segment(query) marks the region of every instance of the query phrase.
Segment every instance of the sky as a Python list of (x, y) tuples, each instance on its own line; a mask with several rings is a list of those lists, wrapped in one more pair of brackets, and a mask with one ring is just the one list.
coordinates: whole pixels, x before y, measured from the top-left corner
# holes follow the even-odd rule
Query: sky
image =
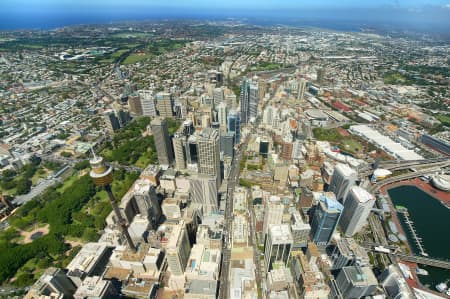
[(439, 27), (443, 30), (450, 31), (450, 0), (301, 0), (166, 0), (162, 1), (152, 0), (0, 0), (0, 29), (33, 28), (47, 28), (80, 23), (102, 23), (110, 21), (151, 19), (158, 18), (185, 18), (254, 17), (284, 20), (310, 20), (314, 19), (323, 23), (328, 20), (353, 21), (385, 24), (406, 24), (410, 26), (418, 26)]

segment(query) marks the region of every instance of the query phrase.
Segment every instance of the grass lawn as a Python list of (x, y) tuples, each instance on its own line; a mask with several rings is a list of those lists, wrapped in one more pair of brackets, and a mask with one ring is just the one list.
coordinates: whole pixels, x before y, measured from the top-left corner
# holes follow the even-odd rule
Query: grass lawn
[(123, 64), (126, 65), (133, 64), (144, 60), (150, 57), (152, 55), (144, 54), (130, 54), (123, 62)]
[(148, 164), (150, 164), (151, 161), (147, 155), (141, 155), (137, 161), (135, 163), (136, 166), (141, 168), (145, 168)]
[(111, 58), (115, 59), (120, 57), (123, 54), (129, 50), (125, 49), (121, 49), (123, 50), (119, 50), (115, 52), (112, 55), (111, 53)]
[(364, 146), (357, 141), (358, 140), (350, 139), (344, 139), (341, 144), (342, 149), (345, 151), (352, 153), (361, 153), (363, 150)]
[(39, 180), (39, 179), (44, 178), (48, 176), (48, 173), (41, 165), (38, 170), (36, 172), (31, 179), (33, 187), (35, 185), (36, 185)]
[(78, 174), (79, 173), (75, 172), (74, 173), (71, 177), (64, 181), (63, 185), (56, 190), (61, 193), (62, 193), (68, 188), (77, 180), (78, 180)]
[(435, 117), (444, 125), (448, 127), (450, 127), (450, 116), (448, 115), (446, 115), (440, 114)]

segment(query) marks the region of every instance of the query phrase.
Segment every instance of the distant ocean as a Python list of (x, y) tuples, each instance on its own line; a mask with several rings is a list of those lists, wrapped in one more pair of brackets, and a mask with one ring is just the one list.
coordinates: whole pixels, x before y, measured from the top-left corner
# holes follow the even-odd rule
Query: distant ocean
[(61, 10), (29, 9), (10, 11), (2, 9), (0, 4), (0, 30), (35, 29), (52, 29), (66, 26), (84, 24), (105, 24), (124, 21), (136, 21), (170, 19), (176, 19), (223, 20), (227, 18), (245, 19), (249, 23), (260, 25), (283, 25), (304, 27), (315, 27), (341, 31), (358, 31), (362, 28), (367, 28), (407, 30), (416, 30), (426, 32), (448, 32), (449, 21), (439, 22), (427, 20), (420, 21), (411, 19), (411, 16), (404, 15), (396, 18), (388, 12), (384, 14), (378, 11), (363, 15), (361, 11), (343, 10), (339, 12), (327, 11), (316, 11), (312, 12), (302, 11), (266, 11), (262, 12), (245, 10), (246, 11), (234, 11), (200, 10), (152, 9), (148, 8), (142, 9), (111, 9), (113, 8), (77, 11)]

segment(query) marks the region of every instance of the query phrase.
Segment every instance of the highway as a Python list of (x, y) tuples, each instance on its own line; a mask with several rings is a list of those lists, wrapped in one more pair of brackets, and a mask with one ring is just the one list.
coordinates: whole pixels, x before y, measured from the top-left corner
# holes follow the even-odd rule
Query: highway
[[(54, 162), (71, 165), (72, 166), (76, 164), (77, 163), (84, 161), (86, 159), (80, 159), (69, 157), (64, 157), (53, 154), (49, 154), (51, 155), (39, 155), (40, 158), (45, 161), (49, 161)], [(110, 165), (115, 169), (123, 169), (129, 172), (139, 172), (139, 173), (143, 171), (143, 169), (135, 166), (126, 165), (122, 165), (116, 162), (109, 162), (109, 166)]]
[(43, 179), (38, 182), (35, 186), (30, 189), (30, 192), (24, 195), (19, 195), (14, 198), (13, 203), (16, 205), (22, 205), (26, 203), (42, 193), (43, 192), (48, 188), (54, 185), (59, 182), (61, 182), (60, 179), (56, 178), (46, 178), (48, 179)]
[[(425, 265), (446, 269), (450, 269), (450, 262), (443, 260), (434, 258), (415, 255), (406, 254), (402, 252), (400, 252), (398, 247), (378, 244), (376, 243), (364, 242), (360, 245), (369, 250), (380, 253), (389, 254), (394, 256), (401, 260), (420, 264)], [(381, 252), (376, 250), (375, 247), (380, 247), (378, 246), (382, 246), (390, 250), (390, 252)]]
[(423, 175), (428, 175), (432, 173), (438, 172), (442, 170), (442, 167), (437, 166), (439, 167), (433, 167), (420, 170), (414, 172), (401, 175), (389, 178), (383, 180), (378, 182), (370, 187), (369, 190), (370, 193), (374, 193), (378, 192), (380, 188), (389, 184), (405, 180), (414, 178), (419, 177)]

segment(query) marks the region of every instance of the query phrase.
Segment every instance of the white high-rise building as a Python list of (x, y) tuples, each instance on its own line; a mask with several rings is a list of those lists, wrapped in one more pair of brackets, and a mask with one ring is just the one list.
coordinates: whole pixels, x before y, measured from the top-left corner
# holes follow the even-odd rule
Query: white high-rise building
[(264, 214), (263, 231), (265, 236), (268, 232), (270, 226), (282, 223), (282, 219), (284, 210), (284, 207), (279, 196), (270, 196), (265, 202)]
[(307, 83), (306, 85), (306, 80), (303, 78), (301, 78), (298, 85), (298, 90), (297, 99), (302, 100), (304, 99), (304, 96), (306, 91)]
[(259, 92), (258, 81), (252, 81), (250, 82), (249, 93), (249, 120), (256, 119), (258, 115), (259, 94)]
[(355, 185), (358, 178), (356, 171), (351, 168), (345, 164), (338, 164), (335, 168), (329, 186), (328, 191), (332, 192), (336, 195), (336, 199), (341, 202), (344, 202), (351, 187)]
[(352, 186), (344, 203), (344, 207), (340, 222), (341, 227), (347, 237), (352, 237), (355, 233), (359, 232), (366, 223), (367, 219), (374, 204), (375, 200), (374, 196), (364, 189), (358, 186)]
[(219, 87), (220, 88), (215, 88), (213, 92), (213, 95), (214, 107), (217, 107), (220, 103), (224, 102), (224, 91), (223, 89)]
[(217, 107), (218, 117), (218, 121), (220, 125), (222, 128), (226, 128), (227, 122), (227, 105), (223, 102), (221, 102)]
[(269, 105), (265, 108), (263, 115), (263, 123), (270, 126), (272, 125), (272, 121), (274, 112), (273, 106)]
[(200, 174), (189, 177), (190, 187), (190, 196), (192, 203), (202, 208), (203, 215), (206, 215), (214, 211), (218, 211), (218, 191), (217, 184), (215, 176), (205, 175)]
[(171, 229), (171, 231), (165, 233), (168, 233), (167, 239), (166, 250), (166, 254), (169, 271), (174, 275), (179, 276), (183, 275), (190, 255), (191, 249), (187, 232), (185, 223), (182, 219), (178, 224), (170, 225), (167, 230)]
[(157, 116), (157, 112), (153, 91), (151, 90), (139, 90), (138, 93), (140, 97), (140, 102), (142, 110), (142, 114), (145, 116), (150, 116), (152, 117)]
[(299, 212), (298, 211), (294, 211), (291, 215), (291, 228), (293, 239), (293, 248), (297, 249), (301, 247), (306, 247), (309, 240), (309, 236), (311, 228), (309, 224), (304, 222)]
[(289, 260), (292, 247), (293, 243), (293, 239), (291, 231), (288, 224), (282, 224), (280, 225), (273, 225), (269, 227), (267, 238), (266, 238), (264, 251), (266, 267), (267, 271), (271, 271), (274, 262), (282, 262), (285, 266)]
[(218, 130), (210, 128), (204, 128), (199, 134), (197, 139), (198, 149), (198, 153), (199, 173), (217, 177), (217, 186), (220, 186), (221, 180), (220, 157), (220, 138)]

